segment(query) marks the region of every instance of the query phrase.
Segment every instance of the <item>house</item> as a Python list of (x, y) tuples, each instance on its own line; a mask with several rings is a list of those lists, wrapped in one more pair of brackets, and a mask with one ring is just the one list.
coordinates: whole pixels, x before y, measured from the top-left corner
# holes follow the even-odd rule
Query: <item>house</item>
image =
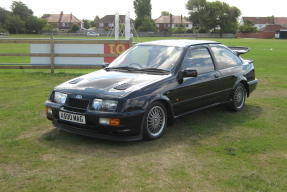
[(160, 32), (164, 32), (169, 30), (170, 28), (174, 28), (178, 27), (183, 26), (188, 29), (190, 29), (192, 28), (192, 24), (191, 22), (186, 20), (183, 16), (177, 16), (171, 15), (169, 16), (160, 16), (159, 18), (155, 19), (155, 22), (157, 27)]
[(46, 22), (50, 24), (53, 26), (58, 29), (62, 31), (70, 31), (73, 25), (78, 25), (81, 30), (83, 27), (83, 22), (77, 18), (71, 13), (72, 14), (65, 14), (62, 12), (59, 14), (47, 14), (42, 17), (48, 21)]
[[(259, 32), (253, 33), (239, 33), (241, 32), (236, 33), (236, 37), (243, 38), (275, 38), (273, 37), (278, 38), (278, 31), (280, 31), (286, 29), (284, 26), (277, 24), (257, 24), (257, 27), (260, 27), (258, 31)], [(259, 20), (262, 22), (260, 23), (267, 22), (267, 21), (272, 23), (274, 21), (275, 23), (275, 20)], [(258, 21), (257, 19), (257, 23), (259, 23)]]
[(280, 30), (276, 32), (275, 37), (277, 39), (287, 39), (287, 30)]
[[(107, 29), (114, 28), (115, 22), (115, 15), (107, 15), (105, 16), (100, 19), (95, 21), (95, 27), (98, 29)], [(126, 16), (124, 15), (119, 15), (119, 24), (122, 25), (120, 24), (125, 24), (125, 20)], [(132, 18), (131, 21), (132, 22), (133, 22)]]
[(284, 26), (282, 27), (287, 27), (287, 17), (276, 17), (273, 16), (269, 17), (242, 17), (240, 24), (243, 25), (245, 21), (251, 21), (258, 30), (260, 30), (268, 25), (272, 24), (279, 25)]
[(266, 24), (268, 25), (264, 25), (266, 26), (262, 28), (258, 31), (267, 32), (274, 32), (279, 31), (285, 29), (287, 29), (283, 26), (278, 24)]

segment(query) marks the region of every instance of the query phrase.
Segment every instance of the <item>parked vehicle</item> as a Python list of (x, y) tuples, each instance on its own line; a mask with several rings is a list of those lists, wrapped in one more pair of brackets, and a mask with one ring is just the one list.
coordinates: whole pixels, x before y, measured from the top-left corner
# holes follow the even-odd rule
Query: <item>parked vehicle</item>
[(253, 61), (242, 59), (239, 55), (248, 52), (248, 48), (240, 47), (227, 47), (217, 42), (196, 40), (165, 40), (137, 44), (121, 55), (105, 68), (68, 81), (54, 88), (49, 98), (46, 102), (47, 118), (51, 120), (57, 128), (73, 133), (97, 138), (127, 141), (157, 139), (163, 135), (168, 125), (175, 119), (193, 112), (225, 103), (231, 111), (239, 111), (243, 109), (247, 98), (256, 87), (257, 83), (254, 70)]
[(89, 31), (88, 33), (87, 31), (87, 36), (91, 36), (98, 37), (100, 36), (100, 34), (95, 32)]

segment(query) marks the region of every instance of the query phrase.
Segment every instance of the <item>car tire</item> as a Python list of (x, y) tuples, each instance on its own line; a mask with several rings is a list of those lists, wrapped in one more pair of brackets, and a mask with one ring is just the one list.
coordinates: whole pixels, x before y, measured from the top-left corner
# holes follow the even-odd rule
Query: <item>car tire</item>
[(167, 111), (164, 105), (160, 102), (155, 102), (151, 104), (150, 104), (147, 109), (143, 119), (143, 125), (142, 123), (143, 133), (143, 139), (146, 140), (152, 140), (160, 138), (164, 133), (166, 129), (168, 121), (167, 116)]
[(229, 110), (236, 112), (240, 111), (244, 108), (246, 99), (247, 93), (245, 86), (241, 83), (239, 83), (233, 91), (231, 97), (231, 101), (228, 105)]

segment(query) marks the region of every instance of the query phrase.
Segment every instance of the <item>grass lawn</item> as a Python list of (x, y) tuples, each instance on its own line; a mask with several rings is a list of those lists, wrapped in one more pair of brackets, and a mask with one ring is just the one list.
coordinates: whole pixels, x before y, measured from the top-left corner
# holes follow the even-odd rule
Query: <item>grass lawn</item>
[[(195, 113), (177, 120), (173, 126), (169, 127), (166, 133), (161, 139), (148, 142), (120, 143), (97, 140), (56, 131), (45, 117), (44, 110), (44, 103), (53, 87), (62, 82), (92, 70), (57, 70), (55, 74), (51, 75), (48, 70), (0, 70), (0, 192), (31, 191), (39, 192), (52, 191), (74, 192), (83, 191), (158, 191), (233, 192), (282, 192), (287, 190), (287, 64), (287, 41), (246, 39), (215, 39), (228, 45), (248, 46), (252, 49), (245, 57), (255, 60), (256, 75), (260, 82), (259, 86), (247, 101), (246, 109), (238, 113), (227, 112), (222, 106)], [(27, 50), (23, 47), (10, 47), (11, 50), (21, 49)], [(143, 38), (138, 41), (154, 40), (156, 38)], [(0, 51), (4, 52), (9, 49), (1, 45)]]

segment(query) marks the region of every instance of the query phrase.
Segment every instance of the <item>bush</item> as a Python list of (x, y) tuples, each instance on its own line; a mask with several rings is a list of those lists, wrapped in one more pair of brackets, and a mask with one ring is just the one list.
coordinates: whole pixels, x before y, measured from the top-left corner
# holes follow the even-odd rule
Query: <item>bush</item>
[(177, 28), (173, 28), (172, 31), (174, 33), (185, 33), (187, 31), (185, 27), (175, 27)]
[(74, 33), (79, 31), (80, 27), (78, 25), (74, 24), (73, 23), (71, 30), (71, 32), (75, 32)]
[(50, 32), (48, 33), (52, 32), (55, 32), (56, 30), (53, 25), (47, 23), (43, 28), (43, 30), (42, 28), (43, 32)]
[(141, 19), (136, 19), (136, 25), (138, 26), (137, 30), (143, 32), (153, 32), (157, 31), (157, 28), (155, 22), (150, 18), (146, 16)]
[(250, 33), (257, 32), (257, 28), (253, 25), (253, 23), (249, 21), (245, 21), (244, 23), (245, 24), (239, 27), (239, 31), (243, 33)]

